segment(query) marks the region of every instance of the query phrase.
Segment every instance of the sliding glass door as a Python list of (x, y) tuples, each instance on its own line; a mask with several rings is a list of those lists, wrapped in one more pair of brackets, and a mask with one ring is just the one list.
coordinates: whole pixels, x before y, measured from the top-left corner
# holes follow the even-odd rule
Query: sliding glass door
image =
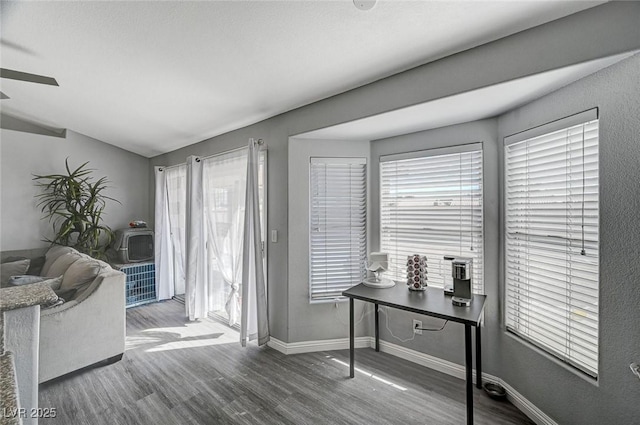
[[(241, 311), (242, 277), (242, 250), (244, 226), (247, 162), (247, 149), (241, 149), (203, 159), (203, 202), (207, 233), (206, 254), (207, 252), (208, 309), (211, 314), (227, 322), (231, 326), (239, 324)], [(263, 151), (260, 157), (259, 185), (263, 248), (263, 258), (267, 258), (264, 247), (266, 221), (265, 216), (265, 162), (266, 157)]]

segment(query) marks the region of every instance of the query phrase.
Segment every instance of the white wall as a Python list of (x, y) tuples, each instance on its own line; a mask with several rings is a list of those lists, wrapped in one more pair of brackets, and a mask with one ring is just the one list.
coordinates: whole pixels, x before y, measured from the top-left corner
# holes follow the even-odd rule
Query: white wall
[[(504, 360), (500, 377), (561, 424), (640, 424), (640, 381), (630, 372), (629, 363), (640, 361), (640, 217), (640, 53), (527, 105), (499, 117), (499, 139), (511, 134), (595, 107), (599, 107), (600, 237), (599, 379), (596, 383), (503, 331), (496, 345)], [(503, 161), (502, 141), (499, 152), (501, 168)], [(503, 274), (500, 285), (504, 285)]]
[[(585, 11), (443, 59), (277, 116), (244, 128), (218, 136), (167, 154), (152, 158), (151, 165), (172, 165), (184, 162), (188, 155), (208, 155), (246, 145), (249, 137), (264, 138), (269, 148), (268, 191), (268, 230), (279, 230), (280, 239), (277, 243), (270, 243), (268, 252), (269, 310), (271, 334), (281, 341), (289, 342), (289, 332), (301, 318), (297, 313), (305, 314), (304, 309), (298, 308), (295, 315), (289, 311), (289, 286), (295, 284), (290, 280), (288, 267), (289, 203), (287, 190), (288, 174), (288, 149), (289, 137), (306, 132), (462, 92), (573, 64), (640, 48), (640, 2), (612, 2)], [(318, 322), (317, 328), (308, 334), (319, 338), (334, 334), (334, 330)], [(149, 204), (153, 210), (153, 185), (150, 192)]]
[(105, 176), (111, 181), (110, 188), (104, 192), (122, 203), (108, 202), (104, 217), (106, 224), (114, 229), (127, 226), (132, 219), (150, 220), (149, 206), (147, 193), (149, 189), (149, 160), (143, 157), (72, 131), (67, 131), (67, 138), (52, 137), (9, 130), (1, 130), (0, 155), (1, 200), (0, 209), (0, 251), (37, 248), (47, 246), (42, 240), (44, 236), (51, 236), (51, 226), (47, 220), (41, 220), (42, 214), (36, 206), (37, 202), (35, 198), (39, 191), (32, 180), (34, 174), (64, 173), (65, 158), (69, 158), (70, 167), (76, 167), (89, 160), (89, 167), (97, 170), (93, 173), (96, 179)]

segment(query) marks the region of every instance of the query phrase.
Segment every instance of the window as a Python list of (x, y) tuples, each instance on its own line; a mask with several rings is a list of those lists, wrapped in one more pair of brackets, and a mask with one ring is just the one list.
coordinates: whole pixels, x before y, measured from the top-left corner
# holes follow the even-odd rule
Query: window
[(387, 277), (406, 282), (406, 256), (413, 254), (427, 255), (428, 285), (442, 288), (451, 276), (451, 264), (442, 258), (448, 255), (473, 258), (473, 293), (483, 293), (483, 218), (482, 145), (478, 143), (469, 145), (381, 157), (380, 161), (381, 251), (390, 253), (390, 270)]
[(506, 236), (506, 322), (508, 330), (594, 377), (598, 371), (598, 292), (599, 266), (598, 219), (599, 215), (598, 128), (597, 111), (593, 110), (505, 139)]
[(366, 160), (362, 158), (311, 158), (310, 172), (310, 301), (334, 299), (340, 296), (343, 291), (360, 282), (365, 276), (366, 244)]

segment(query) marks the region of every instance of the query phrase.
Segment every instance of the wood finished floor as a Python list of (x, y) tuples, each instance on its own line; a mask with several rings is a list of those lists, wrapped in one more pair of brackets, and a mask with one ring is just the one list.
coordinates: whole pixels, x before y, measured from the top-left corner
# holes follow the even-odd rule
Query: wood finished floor
[[(465, 389), (463, 381), (371, 349), (359, 349), (356, 353), (358, 371), (354, 379), (348, 379), (348, 350), (291, 355), (287, 356), (267, 347), (240, 347), (236, 332), (211, 320), (189, 323), (183, 316), (184, 306), (176, 301), (166, 301), (127, 310), (127, 350), (121, 362), (92, 369), (40, 386), (40, 408), (57, 408), (56, 419), (40, 419), (40, 424), (147, 424), (151, 425), (176, 424), (433, 424), (465, 424)], [(508, 402), (494, 402), (480, 390), (474, 388), (475, 424), (533, 424), (528, 418)]]

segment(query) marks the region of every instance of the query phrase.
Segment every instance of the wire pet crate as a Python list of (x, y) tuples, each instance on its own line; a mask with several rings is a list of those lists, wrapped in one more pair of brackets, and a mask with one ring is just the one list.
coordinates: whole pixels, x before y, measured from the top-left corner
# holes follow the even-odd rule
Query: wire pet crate
[(121, 265), (119, 269), (126, 274), (126, 307), (132, 307), (156, 301), (155, 274), (155, 263), (140, 263), (134, 264)]

